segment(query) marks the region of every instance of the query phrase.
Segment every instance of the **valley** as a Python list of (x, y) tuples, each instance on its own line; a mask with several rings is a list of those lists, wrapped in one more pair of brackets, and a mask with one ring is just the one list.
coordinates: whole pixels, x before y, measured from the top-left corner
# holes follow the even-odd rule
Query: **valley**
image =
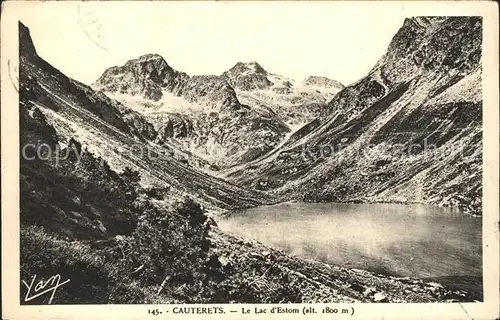
[[(19, 81), (20, 147), (47, 145), (51, 152), (43, 158), (21, 158), (21, 263), (23, 277), (57, 271), (70, 278), (72, 266), (79, 265), (83, 272), (71, 281), (80, 285), (84, 293), (77, 296), (70, 289), (56, 303), (201, 303), (372, 302), (452, 302), (481, 300), (480, 270), (474, 269), (474, 283), (462, 286), (434, 282), (439, 278), (460, 277), (480, 260), (479, 227), (463, 232), (466, 224), (477, 225), (482, 214), (482, 161), (481, 20), (474, 17), (409, 17), (391, 41), (386, 53), (366, 76), (347, 87), (333, 79), (317, 76), (296, 80), (267, 71), (257, 62), (240, 62), (218, 75), (190, 75), (172, 68), (160, 54), (147, 54), (106, 70), (91, 86), (71, 79), (38, 55), (27, 26), (19, 24), (20, 62)], [(376, 268), (361, 268), (359, 261), (374, 261), (382, 257), (355, 251), (364, 246), (355, 240), (364, 230), (355, 226), (371, 225), (374, 232), (388, 231), (379, 226), (406, 228), (414, 219), (421, 219), (420, 232), (401, 247), (390, 247), (392, 264), (406, 272), (387, 272), (387, 263), (374, 264)], [(334, 260), (324, 256), (342, 254), (342, 245), (327, 247), (312, 236), (313, 244), (295, 244), (289, 231), (308, 214), (314, 225), (301, 231), (316, 235), (341, 223), (343, 212), (336, 207), (356, 203), (371, 206), (345, 218), (351, 227), (348, 259)], [(429, 245), (421, 235), (436, 232), (436, 221), (460, 242), (474, 247), (473, 252), (462, 252), (469, 264), (459, 265), (452, 258), (442, 265), (426, 265), (431, 259), (420, 255)], [(407, 272), (406, 259), (417, 254), (418, 267), (433, 269), (428, 273)], [(281, 245), (258, 237), (263, 222), (270, 230), (266, 239), (281, 237)], [(279, 226), (279, 220), (294, 211), (288, 226)], [(270, 207), (295, 204), (276, 215)], [(447, 209), (458, 211), (458, 217), (438, 216)], [(408, 204), (424, 205), (426, 209), (421, 212)], [(100, 280), (84, 286), (87, 277)], [(436, 250), (433, 259), (447, 253)], [(407, 249), (418, 243), (419, 252)], [(239, 221), (240, 210), (248, 210)], [(324, 212), (316, 208), (331, 205)], [(252, 218), (252, 209), (261, 213)]]

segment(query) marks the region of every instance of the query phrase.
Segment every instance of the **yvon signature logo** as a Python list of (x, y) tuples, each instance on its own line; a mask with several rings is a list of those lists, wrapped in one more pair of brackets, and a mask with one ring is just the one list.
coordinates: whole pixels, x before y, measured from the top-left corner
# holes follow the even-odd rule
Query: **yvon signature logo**
[(52, 276), (45, 281), (44, 280), (40, 280), (36, 282), (37, 275), (34, 275), (31, 279), (31, 283), (28, 285), (23, 279), (22, 283), (26, 286), (27, 290), (24, 300), (26, 302), (30, 301), (38, 297), (42, 296), (46, 294), (51, 293), (50, 299), (48, 303), (50, 305), (52, 301), (58, 288), (71, 281), (68, 279), (61, 283), (61, 277), (58, 273), (57, 275)]

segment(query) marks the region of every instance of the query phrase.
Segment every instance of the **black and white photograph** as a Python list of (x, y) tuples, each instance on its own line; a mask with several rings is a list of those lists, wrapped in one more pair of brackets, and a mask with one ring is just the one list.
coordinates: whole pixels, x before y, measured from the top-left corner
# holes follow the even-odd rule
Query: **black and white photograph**
[[(311, 315), (357, 314), (355, 309), (371, 303), (433, 303), (457, 305), (459, 311), (463, 303), (483, 304), (485, 300), (485, 216), (498, 217), (497, 203), (487, 207), (483, 196), (487, 174), (485, 157), (485, 122), (488, 117), (484, 104), (485, 18), (479, 14), (422, 15), (365, 3), (291, 2), (112, 2), (73, 1), (64, 3), (34, 2), (16, 16), (17, 60), (2, 61), (2, 95), (6, 85), (18, 93), (18, 105), (1, 105), (18, 113), (17, 131), (2, 132), (2, 139), (19, 138), (16, 161), (18, 214), (8, 213), (18, 224), (19, 277), (17, 301), (20, 306), (75, 305), (175, 305), (167, 309), (151, 309), (142, 313), (172, 317), (179, 315)], [(231, 308), (240, 304), (273, 304), (273, 308)]]

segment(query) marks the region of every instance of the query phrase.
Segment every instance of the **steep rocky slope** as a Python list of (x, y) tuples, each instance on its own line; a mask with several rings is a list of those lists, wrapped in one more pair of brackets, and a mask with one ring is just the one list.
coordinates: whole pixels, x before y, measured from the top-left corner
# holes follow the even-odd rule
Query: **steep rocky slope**
[(342, 90), (329, 102), (330, 114), (324, 118), (318, 118), (294, 133), (282, 147), (260, 160), (226, 173), (230, 179), (244, 185), (252, 185), (257, 189), (271, 190), (284, 198), (311, 201), (365, 201), (418, 202), (461, 207), (475, 214), (481, 214), (482, 178), (482, 104), (481, 81), (482, 20), (477, 17), (419, 17), (406, 20), (391, 42), (386, 53), (366, 77)]
[(326, 111), (326, 104), (343, 85), (326, 78), (310, 77), (298, 89), (294, 87), (293, 80), (270, 74), (256, 63), (243, 64), (239, 63), (221, 76), (190, 76), (172, 69), (160, 55), (150, 54), (128, 61), (124, 66), (108, 68), (92, 86), (96, 90), (100, 91), (145, 116), (155, 127), (159, 134), (159, 141), (172, 143), (209, 163), (208, 169), (215, 170), (251, 161), (275, 148), (290, 135), (295, 128)]

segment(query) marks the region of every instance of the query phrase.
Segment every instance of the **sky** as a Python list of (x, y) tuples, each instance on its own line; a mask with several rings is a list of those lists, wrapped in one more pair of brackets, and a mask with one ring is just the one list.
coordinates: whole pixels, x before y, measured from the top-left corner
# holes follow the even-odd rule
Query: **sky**
[(369, 10), (360, 2), (252, 2), (148, 2), (69, 2), (32, 2), (33, 10), (23, 10), (19, 18), (30, 30), (36, 48), (39, 55), (68, 76), (90, 85), (109, 67), (123, 64), (127, 61), (147, 53), (161, 54), (172, 68), (191, 74), (221, 74), (239, 62), (257, 61), (267, 71), (299, 80), (311, 75), (329, 77), (347, 85), (359, 80), (367, 74), (386, 51), (391, 39), (402, 25), (409, 12), (402, 10), (389, 10), (385, 7), (374, 5)]

